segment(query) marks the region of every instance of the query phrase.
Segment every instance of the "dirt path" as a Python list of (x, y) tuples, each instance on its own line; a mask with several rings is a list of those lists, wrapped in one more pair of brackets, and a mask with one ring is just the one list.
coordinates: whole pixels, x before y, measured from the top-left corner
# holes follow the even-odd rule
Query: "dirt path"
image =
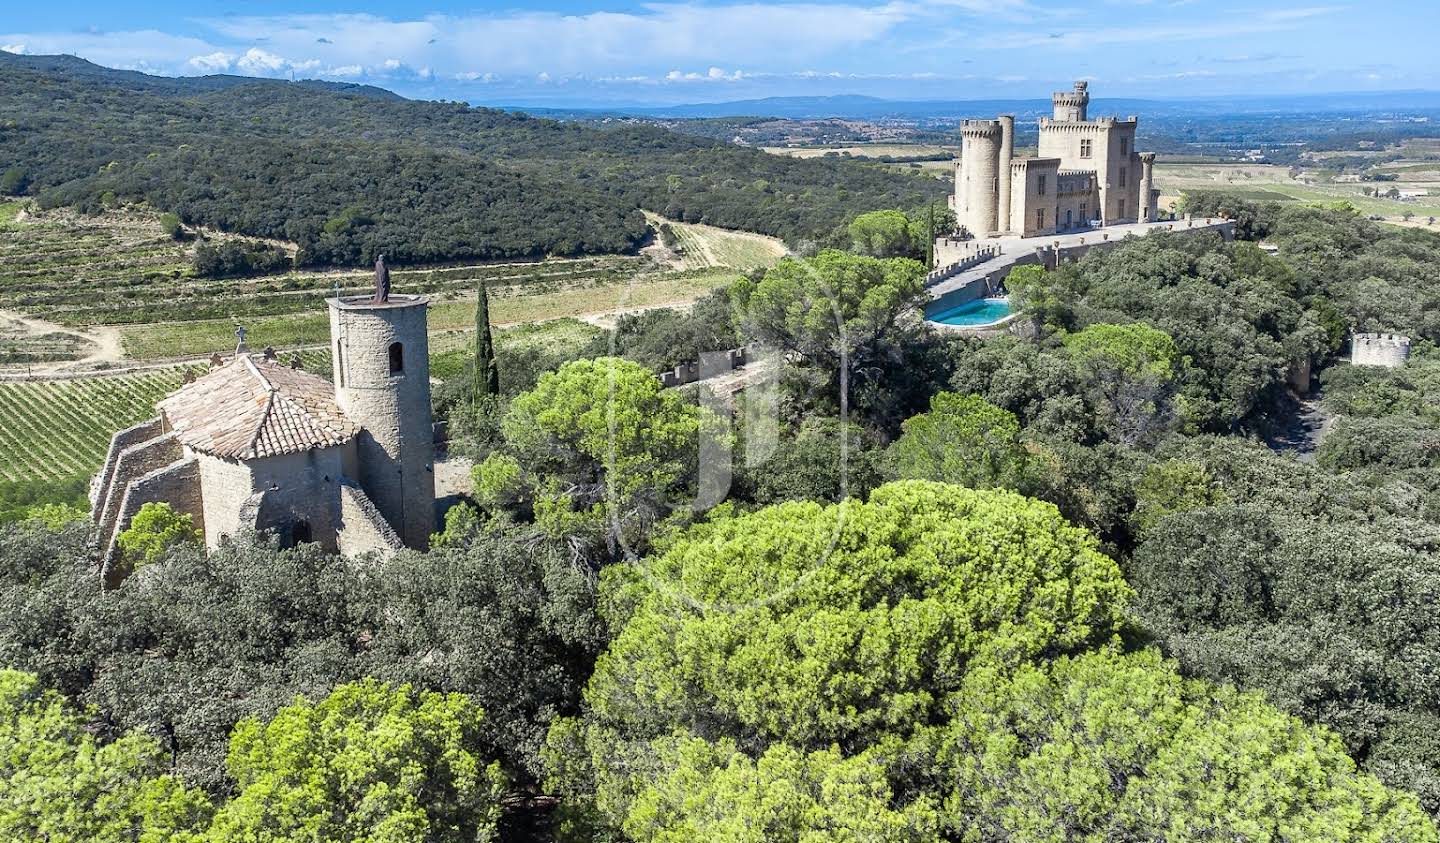
[(0, 310), (0, 320), (15, 324), (23, 328), (26, 336), (39, 337), (51, 334), (61, 334), (79, 339), (92, 350), (76, 360), (35, 363), (28, 367), (30, 371), (38, 373), (50, 373), (91, 368), (104, 364), (116, 364), (125, 359), (124, 351), (119, 330), (113, 327), (98, 327), (85, 330), (74, 329), (16, 312)]
[(1323, 406), (1323, 395), (1319, 389), (1309, 396), (1300, 400), (1296, 406), (1294, 415), (1289, 418), (1284, 428), (1266, 437), (1266, 443), (1275, 451), (1292, 453), (1300, 462), (1310, 462), (1334, 425), (1336, 419)]

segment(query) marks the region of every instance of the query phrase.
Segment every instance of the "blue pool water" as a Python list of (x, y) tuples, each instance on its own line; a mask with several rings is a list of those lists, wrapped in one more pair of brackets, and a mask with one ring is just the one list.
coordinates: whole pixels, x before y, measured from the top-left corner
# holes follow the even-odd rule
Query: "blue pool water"
[(929, 321), (958, 326), (985, 326), (999, 321), (1010, 315), (1008, 299), (1002, 297), (977, 300), (927, 316)]

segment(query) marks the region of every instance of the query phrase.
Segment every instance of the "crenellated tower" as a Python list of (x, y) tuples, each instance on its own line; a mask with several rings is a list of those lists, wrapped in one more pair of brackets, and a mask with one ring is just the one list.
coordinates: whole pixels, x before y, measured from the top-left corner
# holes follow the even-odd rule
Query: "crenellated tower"
[(1073, 90), (1052, 93), (1053, 119), (1058, 122), (1085, 122), (1088, 118), (1088, 107), (1090, 98), (1088, 92), (1088, 82), (1082, 80), (1074, 82)]

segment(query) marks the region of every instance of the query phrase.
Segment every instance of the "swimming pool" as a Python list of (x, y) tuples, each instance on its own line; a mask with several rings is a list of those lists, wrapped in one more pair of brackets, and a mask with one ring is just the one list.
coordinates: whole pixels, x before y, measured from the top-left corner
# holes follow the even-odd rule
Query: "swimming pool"
[(955, 326), (976, 327), (997, 323), (1010, 315), (1008, 299), (1004, 297), (997, 297), (971, 301), (957, 307), (947, 309), (933, 315), (926, 315), (929, 321)]

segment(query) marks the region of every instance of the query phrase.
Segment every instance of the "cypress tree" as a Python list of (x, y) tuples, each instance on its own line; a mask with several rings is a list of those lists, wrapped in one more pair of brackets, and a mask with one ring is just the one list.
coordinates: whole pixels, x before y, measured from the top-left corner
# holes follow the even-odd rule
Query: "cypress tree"
[(488, 307), (488, 292), (483, 282), (479, 285), (476, 312), (476, 331), (473, 382), (474, 393), (477, 401), (482, 396), (498, 396), (500, 389), (498, 371), (494, 354), (494, 346), (490, 323)]

